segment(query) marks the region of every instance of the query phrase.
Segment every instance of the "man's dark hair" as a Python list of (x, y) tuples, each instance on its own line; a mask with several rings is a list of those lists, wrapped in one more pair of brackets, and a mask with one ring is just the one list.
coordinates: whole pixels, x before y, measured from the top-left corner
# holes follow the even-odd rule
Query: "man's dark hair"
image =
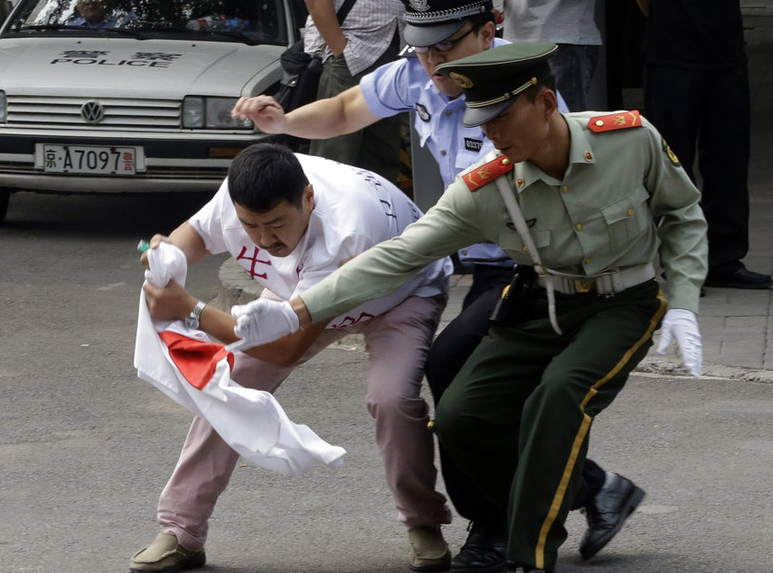
[(271, 210), (284, 201), (287, 201), (299, 209), (302, 204), (303, 192), (309, 182), (297, 158), (291, 150), (283, 145), (275, 143), (259, 143), (246, 148), (237, 155), (230, 166), (227, 179), (230, 197), (236, 203), (254, 212), (263, 213)]
[(493, 12), (489, 10), (481, 14), (475, 15), (466, 19), (471, 23), (473, 30), (477, 33), (487, 22), (491, 22), (496, 24), (496, 19)]

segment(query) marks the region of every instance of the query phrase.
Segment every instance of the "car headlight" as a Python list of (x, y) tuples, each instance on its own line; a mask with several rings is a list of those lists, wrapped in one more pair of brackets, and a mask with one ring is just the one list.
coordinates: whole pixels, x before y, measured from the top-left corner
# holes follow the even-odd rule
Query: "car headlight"
[(237, 102), (237, 98), (223, 98), (192, 96), (186, 96), (183, 101), (182, 124), (183, 128), (200, 129), (242, 129), (249, 130), (253, 129), (253, 121), (237, 119), (231, 117), (231, 111)]
[(4, 91), (0, 91), (0, 123), (5, 123), (7, 116), (7, 111), (6, 96)]

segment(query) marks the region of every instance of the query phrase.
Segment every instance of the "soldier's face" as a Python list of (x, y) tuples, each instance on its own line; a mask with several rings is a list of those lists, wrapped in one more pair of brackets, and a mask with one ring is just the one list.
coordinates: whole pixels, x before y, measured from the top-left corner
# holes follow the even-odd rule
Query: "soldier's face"
[(269, 211), (260, 213), (251, 210), (238, 203), (234, 203), (237, 216), (252, 242), (275, 257), (285, 257), (291, 254), (300, 242), (306, 232), (311, 212), (314, 206), (312, 185), (308, 185), (305, 190), (300, 208), (285, 200)]
[(524, 96), (520, 97), (500, 115), (481, 126), (488, 139), (505, 155), (514, 162), (529, 160), (540, 156), (547, 151), (550, 118), (552, 114), (549, 93), (555, 99), (553, 92), (546, 89), (540, 92), (534, 102)]
[[(438, 65), (482, 52), (491, 46), (495, 33), (494, 23), (488, 22), (475, 31), (471, 33), (472, 24), (468, 22), (458, 31), (445, 40), (454, 44), (449, 51), (441, 51), (432, 46), (426, 53), (417, 53), (417, 56), (426, 72), (441, 92), (451, 98), (455, 98), (462, 94), (462, 88), (452, 80), (438, 73), (436, 69)], [(456, 39), (460, 40), (454, 43)]]

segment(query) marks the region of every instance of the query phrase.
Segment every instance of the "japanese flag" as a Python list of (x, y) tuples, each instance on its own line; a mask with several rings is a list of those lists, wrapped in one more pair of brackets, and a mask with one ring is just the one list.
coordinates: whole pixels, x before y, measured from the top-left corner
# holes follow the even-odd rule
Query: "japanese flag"
[[(148, 382), (194, 414), (207, 420), (229, 446), (254, 464), (288, 475), (301, 475), (311, 466), (319, 464), (334, 466), (343, 465), (344, 448), (331, 445), (322, 439), (307, 426), (293, 423), (271, 393), (244, 387), (230, 378), (234, 355), (226, 351), (223, 345), (211, 341), (203, 331), (187, 328), (183, 321), (152, 322), (143, 291), (140, 297), (134, 360), (140, 378)], [(144, 274), (147, 281), (158, 286), (165, 286), (172, 279), (182, 285), (186, 284), (187, 264), (184, 253), (174, 245), (163, 243), (158, 248), (148, 250), (149, 270)]]

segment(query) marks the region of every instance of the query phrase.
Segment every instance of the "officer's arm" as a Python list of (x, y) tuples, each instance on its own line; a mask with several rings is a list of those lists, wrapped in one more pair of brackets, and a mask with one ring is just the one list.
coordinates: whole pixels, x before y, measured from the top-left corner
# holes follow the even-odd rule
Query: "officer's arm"
[(296, 109), (285, 116), (284, 132), (289, 135), (307, 139), (322, 139), (355, 132), (372, 124), (382, 118), (372, 113), (368, 107), (361, 89), (359, 85), (348, 89), (334, 97), (321, 99)]
[(644, 177), (644, 183), (651, 196), (650, 203), (654, 217), (659, 219), (658, 234), (661, 242), (660, 253), (669, 287), (669, 306), (698, 312), (700, 288), (706, 276), (708, 251), (706, 233), (707, 225), (700, 204), (700, 193), (691, 181), (675, 156), (658, 132), (646, 121), (648, 128), (646, 132), (648, 147), (642, 149), (642, 155), (649, 158)]

